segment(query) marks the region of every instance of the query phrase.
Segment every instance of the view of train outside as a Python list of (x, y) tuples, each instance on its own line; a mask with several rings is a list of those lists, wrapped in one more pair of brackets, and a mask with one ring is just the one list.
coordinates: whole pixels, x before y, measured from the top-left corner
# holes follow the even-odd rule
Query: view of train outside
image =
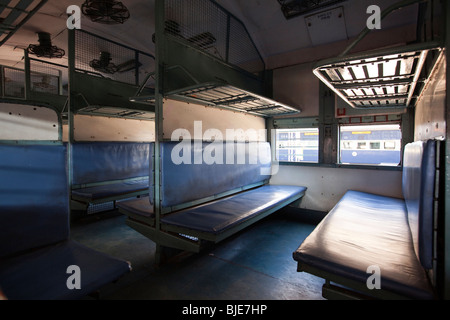
[(319, 132), (318, 128), (297, 128), (293, 129), (277, 129), (276, 134), (276, 157), (279, 162), (303, 162), (318, 163), (319, 159)]
[(400, 125), (396, 124), (393, 125), (374, 125), (340, 126), (340, 164), (357, 164), (374, 165), (397, 166), (401, 160), (401, 141), (402, 137)]
[[(401, 141), (402, 137), (400, 124), (390, 124), (388, 125), (356, 125), (340, 126), (339, 133), (339, 156), (338, 163), (343, 164), (373, 165), (394, 166), (400, 165), (401, 157)], [(280, 162), (319, 163), (319, 128), (294, 128), (292, 129), (276, 129), (276, 159)]]

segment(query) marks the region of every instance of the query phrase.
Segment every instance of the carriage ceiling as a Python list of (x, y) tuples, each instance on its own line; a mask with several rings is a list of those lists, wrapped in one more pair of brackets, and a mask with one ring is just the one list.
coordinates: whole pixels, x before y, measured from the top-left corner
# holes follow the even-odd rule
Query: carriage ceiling
[[(217, 0), (218, 3), (244, 22), (255, 43), (264, 59), (280, 54), (333, 42), (353, 38), (363, 29), (369, 16), (366, 12), (368, 5), (378, 4), (383, 9), (398, 1), (386, 0), (348, 0), (340, 2), (324, 9), (320, 9), (307, 14), (288, 19), (283, 14), (278, 0)], [(38, 44), (37, 32), (50, 32), (52, 44), (67, 50), (67, 32), (66, 21), (68, 17), (66, 11), (67, 7), (71, 5), (82, 5), (85, 0), (49, 0), (0, 47), (0, 64), (4, 65), (21, 67), (21, 62), (23, 58), (23, 49), (27, 48), (29, 44)], [(96, 34), (148, 53), (154, 54), (155, 48), (151, 38), (154, 31), (154, 6), (155, 0), (121, 0), (128, 9), (131, 16), (124, 24), (114, 25), (108, 25), (91, 22), (88, 17), (82, 16), (81, 23), (81, 28)], [(418, 5), (413, 5), (389, 16), (383, 23), (384, 29), (400, 26), (414, 24), (417, 19)], [(308, 23), (321, 11), (341, 7), (344, 19), (340, 24), (342, 28), (336, 34), (336, 27), (328, 21), (324, 20), (318, 24), (314, 23), (315, 28), (308, 30)], [(12, 7), (20, 4), (21, 0), (1, 0), (0, 4)], [(67, 55), (60, 59), (53, 59), (57, 64), (67, 64)], [(2, 22), (5, 17), (5, 9), (0, 16)]]

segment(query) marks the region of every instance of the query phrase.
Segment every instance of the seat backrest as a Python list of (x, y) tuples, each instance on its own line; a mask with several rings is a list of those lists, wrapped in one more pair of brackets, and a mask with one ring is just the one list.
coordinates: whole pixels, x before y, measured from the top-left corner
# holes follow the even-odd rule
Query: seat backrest
[(0, 257), (2, 257), (68, 239), (69, 235), (69, 215), (66, 161), (66, 147), (62, 145), (0, 145)]
[(149, 176), (151, 162), (150, 161), (150, 147), (153, 143), (112, 142), (111, 142), (78, 142), (72, 144), (72, 159), (73, 177), (72, 184), (75, 185), (133, 178)]
[(165, 142), (161, 144), (161, 151), (162, 163), (161, 167), (162, 175), (161, 195), (162, 201), (162, 207), (170, 207), (213, 196), (226, 192), (255, 184), (262, 183), (270, 178), (271, 160), (270, 144), (266, 142), (247, 143), (243, 142)]
[(436, 162), (436, 141), (430, 140), (426, 141), (419, 141), (405, 145), (403, 167), (402, 185), (403, 193), (406, 203), (408, 215), (408, 220), (414, 243), (414, 247), (416, 254), (424, 268), (429, 269), (433, 269), (433, 251), (434, 207), (435, 177)]

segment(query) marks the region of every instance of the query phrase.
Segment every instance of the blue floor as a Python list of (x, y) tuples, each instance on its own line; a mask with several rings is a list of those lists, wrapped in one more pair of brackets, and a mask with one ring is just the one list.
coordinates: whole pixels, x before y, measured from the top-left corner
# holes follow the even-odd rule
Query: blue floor
[(102, 289), (99, 299), (142, 300), (320, 300), (323, 280), (314, 276), (296, 271), (296, 264), (291, 255), (314, 228), (315, 224), (295, 217), (290, 213), (278, 212), (226, 240), (199, 254), (183, 255), (158, 268), (154, 263), (155, 244), (125, 224), (126, 216), (111, 212), (106, 214), (96, 215), (72, 224), (71, 237), (87, 246), (131, 262), (133, 270), (117, 282)]

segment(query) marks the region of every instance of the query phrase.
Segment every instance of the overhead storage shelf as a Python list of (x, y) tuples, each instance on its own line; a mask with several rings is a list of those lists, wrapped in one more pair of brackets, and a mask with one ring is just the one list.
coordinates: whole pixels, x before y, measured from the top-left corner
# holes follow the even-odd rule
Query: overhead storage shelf
[(423, 71), (427, 61), (431, 61), (431, 70), (440, 52), (442, 51), (438, 43), (417, 44), (386, 50), (329, 59), (319, 62), (313, 72), (322, 81), (353, 108), (363, 109), (392, 107), (403, 108), (414, 106), (415, 102), (420, 95), (428, 77)]
[(89, 106), (78, 110), (76, 113), (81, 115), (85, 115), (98, 116), (120, 118), (125, 119), (148, 120), (154, 120), (155, 116), (154, 112), (150, 112), (139, 110), (134, 110), (123, 108), (112, 107), (98, 106)]
[[(165, 98), (214, 107), (265, 117), (293, 114), (300, 113), (300, 110), (265, 97), (256, 94), (227, 84), (215, 83), (204, 83), (171, 92), (165, 95)], [(131, 101), (151, 104), (155, 103), (154, 96), (137, 96), (130, 99)]]

